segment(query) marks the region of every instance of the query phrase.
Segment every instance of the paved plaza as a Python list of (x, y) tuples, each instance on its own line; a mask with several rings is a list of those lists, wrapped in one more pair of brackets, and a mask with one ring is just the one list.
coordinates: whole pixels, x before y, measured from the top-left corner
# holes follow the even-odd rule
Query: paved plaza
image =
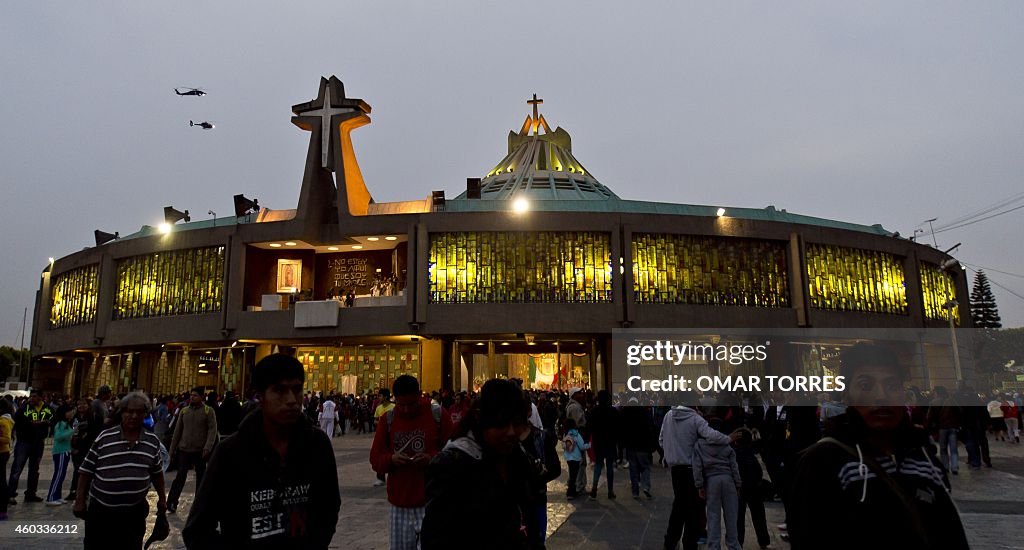
[[(584, 499), (567, 502), (564, 496), (566, 475), (549, 485), (549, 549), (659, 549), (665, 532), (672, 499), (668, 469), (656, 468), (652, 476), (655, 500), (633, 500), (630, 496), (627, 470), (617, 470), (615, 483), (618, 500), (608, 501), (603, 486), (596, 501)], [(954, 497), (960, 510), (973, 549), (1024, 549), (1024, 444), (1018, 446), (1000, 442), (991, 444), (995, 468), (972, 471), (962, 468), (959, 476), (953, 478)], [(372, 435), (344, 435), (333, 440), (342, 492), (342, 511), (331, 548), (358, 550), (388, 548), (387, 522), (388, 506), (384, 488), (371, 486), (375, 478), (367, 461)], [(76, 524), (80, 534), (84, 527), (72, 516), (70, 504), (55, 508), (20, 502), (10, 508), (10, 520), (0, 523), (0, 548), (47, 549), (81, 546), (81, 536), (19, 535), (13, 531), (19, 524), (48, 523)], [(172, 533), (168, 540), (154, 545), (155, 549), (184, 549), (180, 533), (192, 501), (194, 484), (191, 473), (176, 514), (169, 515)], [(766, 504), (773, 549), (787, 549), (775, 526), (782, 521), (782, 505), (776, 502)], [(52, 471), (52, 460), (46, 455), (41, 469), (40, 492), (44, 493)], [(758, 548), (748, 519), (746, 548)], [(21, 477), (21, 491), (27, 476), (27, 469)], [(155, 498), (151, 492), (151, 507), (155, 510)], [(174, 472), (169, 472), (167, 483), (169, 487)], [(70, 486), (70, 473), (64, 493)]]

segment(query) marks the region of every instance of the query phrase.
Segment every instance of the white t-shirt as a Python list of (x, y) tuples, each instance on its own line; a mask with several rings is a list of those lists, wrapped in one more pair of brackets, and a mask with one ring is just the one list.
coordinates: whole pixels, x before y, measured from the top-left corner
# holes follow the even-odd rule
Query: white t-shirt
[(1001, 409), (1002, 402), (995, 400), (988, 402), (987, 407), (988, 411), (991, 418), (1003, 418), (1003, 413)]

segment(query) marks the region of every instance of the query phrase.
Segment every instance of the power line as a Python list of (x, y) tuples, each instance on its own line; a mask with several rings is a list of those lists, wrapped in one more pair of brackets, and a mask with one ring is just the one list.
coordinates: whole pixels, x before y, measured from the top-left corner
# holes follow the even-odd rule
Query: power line
[(947, 229), (953, 226), (1010, 205), (1024, 198), (1024, 193), (1020, 193), (998, 201), (977, 211), (938, 225), (937, 229), (933, 229), (936, 232)]
[(1021, 278), (1024, 278), (1024, 275), (1003, 271), (997, 269), (961, 261), (965, 265), (975, 268), (982, 269), (988, 271), (1010, 276)]
[(953, 225), (940, 229), (935, 229), (932, 235), (936, 235), (942, 232), (963, 227), (966, 227), (987, 219), (991, 219), (997, 216), (1001, 216), (1003, 214), (1008, 214), (1014, 211), (1024, 208), (1024, 204), (1004, 211), (970, 221), (966, 221), (958, 225)]
[[(1018, 298), (1024, 301), (1024, 295), (1019, 294), (1013, 290), (999, 283), (990, 277), (989, 276), (989, 281), (1000, 288)], [(975, 271), (976, 274), (978, 270), (972, 269), (970, 271)]]

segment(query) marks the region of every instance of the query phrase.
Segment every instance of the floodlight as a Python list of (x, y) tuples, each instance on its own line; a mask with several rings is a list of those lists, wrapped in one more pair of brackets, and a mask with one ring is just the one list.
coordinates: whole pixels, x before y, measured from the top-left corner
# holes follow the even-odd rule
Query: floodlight
[(117, 232), (111, 234), (97, 229), (94, 231), (94, 235), (96, 246), (101, 246), (106, 243), (119, 238), (119, 233)]
[(186, 223), (190, 222), (189, 210), (182, 212), (177, 210), (171, 206), (166, 206), (164, 209), (164, 214), (165, 222), (172, 225), (183, 219)]
[(259, 211), (258, 199), (246, 199), (243, 194), (238, 194), (233, 196), (235, 213), (237, 217), (244, 216)]

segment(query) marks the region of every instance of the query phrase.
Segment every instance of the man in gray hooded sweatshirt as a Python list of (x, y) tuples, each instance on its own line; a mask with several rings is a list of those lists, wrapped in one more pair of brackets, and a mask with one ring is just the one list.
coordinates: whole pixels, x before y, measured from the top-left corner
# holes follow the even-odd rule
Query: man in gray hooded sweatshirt
[(675, 549), (682, 536), (684, 550), (697, 550), (697, 540), (701, 529), (699, 516), (702, 505), (694, 482), (693, 459), (696, 443), (702, 439), (715, 443), (728, 445), (733, 438), (711, 428), (705, 420), (693, 409), (679, 405), (668, 412), (663, 421), (659, 441), (665, 452), (665, 459), (671, 470), (674, 499), (664, 545), (665, 549)]

